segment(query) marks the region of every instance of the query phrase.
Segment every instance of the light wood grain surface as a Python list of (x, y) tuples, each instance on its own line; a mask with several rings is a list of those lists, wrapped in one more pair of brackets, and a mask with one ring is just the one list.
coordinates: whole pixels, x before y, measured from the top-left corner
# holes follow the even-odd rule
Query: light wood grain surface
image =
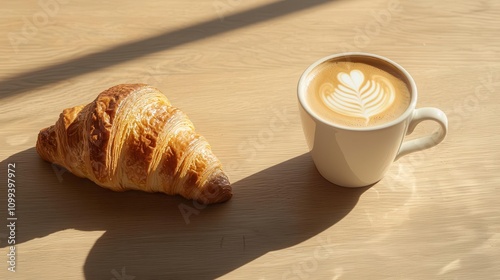
[[(0, 279), (296, 279), (500, 279), (500, 1), (312, 0), (308, 1), (226, 0), (168, 1), (32, 0), (2, 2), (0, 24), (0, 192)], [(226, 204), (204, 207), (178, 197), (137, 192), (113, 193), (40, 160), (34, 149), (38, 130), (54, 123), (63, 108), (91, 102), (99, 92), (118, 83), (147, 82), (161, 89), (174, 104), (188, 114), (200, 133), (208, 139), (234, 184), (234, 198)], [(441, 108), (449, 117), (449, 134), (443, 143), (432, 149), (406, 156), (393, 164), (387, 176), (371, 188), (347, 189), (328, 184), (317, 172), (307, 152), (298, 114), (295, 85), (306, 66), (323, 56), (349, 50), (376, 53), (397, 61), (413, 75), (419, 88), (418, 107), (431, 106)], [(7, 165), (15, 162), (16, 188), (16, 273), (8, 271)], [(434, 123), (424, 123), (416, 129), (417, 136), (437, 129)]]

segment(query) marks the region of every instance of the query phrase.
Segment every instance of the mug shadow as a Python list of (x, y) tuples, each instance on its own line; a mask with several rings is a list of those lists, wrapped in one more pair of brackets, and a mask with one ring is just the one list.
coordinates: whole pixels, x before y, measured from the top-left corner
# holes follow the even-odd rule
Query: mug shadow
[[(116, 277), (134, 276), (138, 279), (212, 279), (226, 274), (269, 252), (293, 246), (313, 237), (336, 224), (352, 210), (361, 194), (370, 187), (351, 189), (338, 187), (323, 179), (316, 170), (309, 154), (301, 155), (266, 169), (233, 183), (234, 196), (228, 203), (207, 206), (197, 204), (179, 197), (133, 191), (117, 193), (99, 187), (90, 181), (63, 171), (40, 159), (33, 147), (2, 160), (2, 166), (16, 162), (16, 196), (19, 207), (16, 214), (22, 224), (22, 229), (16, 237), (17, 244), (67, 229), (90, 231), (102, 230), (106, 232), (94, 244), (88, 255), (83, 268), (86, 279), (110, 279)], [(1, 209), (2, 215), (7, 216), (6, 209)], [(0, 247), (7, 247), (2, 241)]]

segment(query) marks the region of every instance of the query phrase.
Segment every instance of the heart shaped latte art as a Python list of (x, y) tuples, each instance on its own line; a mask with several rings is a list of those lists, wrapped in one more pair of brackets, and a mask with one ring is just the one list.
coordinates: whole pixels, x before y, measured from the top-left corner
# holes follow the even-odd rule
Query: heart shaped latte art
[(355, 69), (349, 73), (341, 72), (336, 76), (339, 82), (336, 86), (331, 83), (324, 83), (320, 88), (321, 97), (324, 103), (332, 110), (340, 114), (347, 116), (366, 119), (365, 124), (369, 124), (370, 118), (384, 111), (390, 107), (394, 101), (395, 97), (395, 90), (393, 85), (384, 77), (378, 75), (374, 75), (369, 79), (365, 79), (365, 75), (360, 71)]

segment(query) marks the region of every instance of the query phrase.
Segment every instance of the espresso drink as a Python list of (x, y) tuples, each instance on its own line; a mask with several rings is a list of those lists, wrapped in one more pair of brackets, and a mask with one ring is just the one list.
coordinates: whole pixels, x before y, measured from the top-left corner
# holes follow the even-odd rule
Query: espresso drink
[(367, 58), (365, 62), (362, 58), (357, 60), (350, 57), (349, 61), (335, 60), (325, 62), (317, 66), (310, 74), (308, 78), (307, 97), (310, 108), (323, 120), (330, 123), (351, 127), (367, 127), (379, 125), (389, 122), (397, 118), (408, 108), (411, 97), (409, 89), (402, 75), (393, 67), (384, 62)]

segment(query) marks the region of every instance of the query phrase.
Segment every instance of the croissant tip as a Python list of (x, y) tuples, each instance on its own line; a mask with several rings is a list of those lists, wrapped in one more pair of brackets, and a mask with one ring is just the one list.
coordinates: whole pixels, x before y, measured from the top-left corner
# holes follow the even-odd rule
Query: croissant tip
[(46, 161), (53, 161), (51, 155), (55, 154), (57, 147), (57, 142), (55, 136), (54, 126), (52, 126), (41, 129), (37, 137), (37, 141), (35, 147), (37, 152), (42, 159)]
[(203, 191), (203, 196), (198, 201), (205, 204), (212, 204), (226, 202), (232, 198), (232, 188), (230, 183), (226, 175), (222, 173), (222, 175), (217, 176), (210, 180), (207, 184), (204, 193)]
[(228, 187), (222, 187), (221, 189), (221, 193), (220, 198), (221, 198), (219, 202), (223, 202), (227, 201), (231, 199), (233, 194), (232, 193), (232, 189), (231, 185), (226, 186)]

